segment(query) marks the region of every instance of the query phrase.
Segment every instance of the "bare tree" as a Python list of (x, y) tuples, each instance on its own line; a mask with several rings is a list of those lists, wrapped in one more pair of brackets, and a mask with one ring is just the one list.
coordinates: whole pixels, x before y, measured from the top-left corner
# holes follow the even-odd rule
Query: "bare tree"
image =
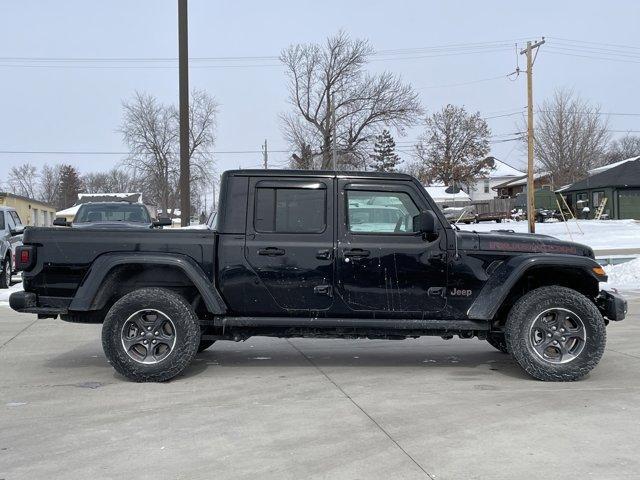
[(9, 172), (7, 183), (12, 192), (18, 195), (34, 199), (36, 199), (38, 191), (37, 187), (38, 181), (37, 168), (29, 163), (25, 163), (17, 167), (12, 167)]
[(486, 174), (493, 167), (492, 163), (485, 158), (489, 152), (489, 142), (490, 130), (485, 120), (481, 117), (479, 112), (472, 114), (468, 113), (464, 107), (460, 107), (449, 104), (440, 111), (432, 114), (425, 119), (425, 129), (416, 148), (418, 164), (412, 168), (425, 180), (442, 182), (446, 185), (461, 185), (471, 183), (476, 177)]
[(602, 116), (599, 106), (590, 104), (568, 89), (559, 89), (537, 109), (537, 117), (535, 125), (535, 155), (540, 168), (551, 173), (554, 184), (558, 186), (574, 182), (587, 176), (588, 170), (604, 163), (606, 149), (609, 139), (607, 119)]
[(635, 136), (628, 134), (611, 142), (608, 148), (605, 156), (607, 164), (616, 162), (638, 156), (640, 156), (640, 136)]
[[(176, 206), (179, 196), (179, 113), (175, 107), (164, 105), (151, 95), (137, 92), (133, 100), (123, 103), (124, 115), (120, 130), (131, 153), (123, 163), (139, 176), (144, 177), (151, 187), (152, 196), (151, 200), (160, 206), (164, 212)], [(194, 90), (190, 102), (189, 122), (190, 126), (190, 137), (189, 152), (192, 183), (204, 182), (212, 175), (215, 122), (217, 110), (216, 101), (205, 92)]]
[(177, 143), (174, 114), (172, 110), (159, 103), (152, 95), (136, 92), (134, 99), (129, 102), (123, 102), (124, 117), (120, 129), (124, 141), (131, 153), (124, 162), (125, 165), (144, 175), (157, 193), (153, 200), (166, 212), (170, 205), (175, 188), (178, 171), (174, 149)]
[(51, 204), (53, 204), (57, 201), (60, 183), (60, 165), (56, 165), (52, 167), (46, 164), (42, 168), (39, 177), (39, 199), (44, 202)]
[(293, 45), (282, 51), (280, 58), (286, 69), (289, 82), (289, 100), (294, 110), (281, 116), (284, 137), (297, 152), (305, 145), (311, 146), (322, 159), (320, 168), (329, 168), (331, 164), (331, 149), (333, 141), (332, 102), (335, 113), (336, 145), (342, 164), (348, 163), (352, 167), (364, 167), (367, 157), (367, 144), (386, 127), (391, 127), (401, 132), (407, 127), (413, 125), (421, 112), (418, 96), (411, 86), (402, 82), (400, 78), (388, 72), (376, 75), (366, 73), (364, 69), (373, 50), (368, 41), (359, 39), (352, 39), (343, 31), (329, 38), (324, 45), (312, 44), (301, 44)]
[(84, 191), (87, 193), (115, 193), (136, 192), (140, 192), (140, 182), (136, 179), (128, 172), (122, 169), (114, 168), (106, 172), (90, 172), (82, 176)]
[[(189, 104), (189, 148), (190, 170), (190, 179), (195, 191), (201, 191), (205, 185), (213, 179), (213, 148), (215, 144), (215, 132), (218, 104), (212, 97), (202, 90), (193, 90)], [(179, 128), (179, 110), (174, 107), (173, 112), (176, 128)]]

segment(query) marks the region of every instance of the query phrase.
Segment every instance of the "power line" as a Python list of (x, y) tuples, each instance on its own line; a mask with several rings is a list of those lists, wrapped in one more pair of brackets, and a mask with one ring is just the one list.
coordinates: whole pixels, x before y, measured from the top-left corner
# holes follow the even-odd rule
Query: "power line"
[(622, 63), (629, 63), (636, 64), (640, 63), (640, 61), (624, 60), (626, 59), (604, 57), (589, 55), (566, 53), (560, 50), (558, 50), (550, 46), (546, 49), (550, 54), (555, 55), (561, 55), (566, 56), (583, 58), (601, 60), (608, 61), (612, 61)]
[(417, 87), (417, 89), (426, 89), (441, 88), (461, 86), (474, 84), (501, 79), (506, 79), (508, 75), (499, 75), (501, 76), (491, 77), (485, 78), (472, 81), (457, 83), (445, 84), (439, 85), (425, 86)]
[(551, 36), (550, 39), (562, 41), (567, 42), (584, 44), (599, 45), (610, 47), (614, 47), (630, 49), (640, 50), (640, 46), (633, 46), (618, 44), (607, 43), (591, 41), (570, 39), (559, 37), (555, 37)]

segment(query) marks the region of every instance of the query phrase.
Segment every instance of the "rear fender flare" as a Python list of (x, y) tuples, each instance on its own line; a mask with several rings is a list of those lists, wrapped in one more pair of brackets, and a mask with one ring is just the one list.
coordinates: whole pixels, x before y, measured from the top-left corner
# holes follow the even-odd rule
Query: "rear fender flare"
[(517, 256), (509, 260), (496, 269), (487, 281), (467, 312), (468, 318), (473, 319), (492, 320), (514, 286), (530, 269), (544, 266), (576, 268), (584, 270), (585, 274), (593, 278), (597, 281), (606, 281), (606, 277), (597, 277), (592, 268), (601, 266), (594, 259), (572, 255), (552, 254), (554, 255), (529, 255)]
[(183, 255), (154, 253), (116, 253), (112, 254), (105, 254), (99, 257), (94, 261), (82, 282), (69, 306), (70, 311), (88, 311), (102, 308), (95, 304), (96, 297), (104, 281), (112, 270), (121, 265), (141, 264), (146, 265), (160, 265), (176, 267), (184, 273), (194, 285), (201, 295), (207, 310), (214, 314), (226, 314), (226, 306), (214, 283), (205, 274), (199, 265), (191, 258)]

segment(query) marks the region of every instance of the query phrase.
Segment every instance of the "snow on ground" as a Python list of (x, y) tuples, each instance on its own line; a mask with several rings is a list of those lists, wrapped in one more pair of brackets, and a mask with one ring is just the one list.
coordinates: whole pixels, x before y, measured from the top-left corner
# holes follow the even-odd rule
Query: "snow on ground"
[[(572, 220), (568, 222), (536, 223), (536, 233), (548, 235), (567, 241), (572, 241), (587, 245), (596, 250), (603, 250), (629, 248), (640, 248), (640, 222), (635, 220), (579, 220), (576, 226), (576, 221)], [(484, 222), (477, 224), (459, 224), (461, 229), (482, 232), (500, 229), (506, 229), (521, 233), (526, 233), (528, 228), (527, 221), (510, 221), (498, 224), (490, 222)]]
[(8, 289), (0, 289), (0, 306), (9, 306), (9, 297), (11, 293), (23, 290), (21, 279), (20, 277), (15, 277), (14, 275), (13, 280), (14, 282), (18, 282), (13, 285)]
[(620, 290), (636, 290), (640, 289), (640, 257), (633, 260), (615, 265), (604, 266), (604, 268), (608, 276), (608, 280), (607, 284), (600, 284), (609, 289), (614, 288)]

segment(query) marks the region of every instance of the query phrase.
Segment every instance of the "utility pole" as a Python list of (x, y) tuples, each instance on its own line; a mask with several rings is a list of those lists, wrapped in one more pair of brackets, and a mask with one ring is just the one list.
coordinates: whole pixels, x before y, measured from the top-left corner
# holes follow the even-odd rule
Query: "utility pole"
[(333, 140), (332, 145), (332, 167), (334, 171), (336, 171), (337, 159), (337, 149), (336, 126), (335, 103), (335, 98), (334, 94), (331, 94), (331, 98), (330, 102), (331, 104), (332, 130), (332, 136)]
[(181, 226), (188, 226), (190, 218), (190, 182), (189, 147), (189, 92), (188, 69), (188, 31), (187, 0), (178, 0), (178, 32), (179, 54), (179, 123), (180, 177), (179, 181), (180, 191)]
[(535, 213), (534, 182), (534, 144), (533, 93), (532, 88), (533, 74), (532, 70), (534, 61), (532, 54), (533, 50), (538, 48), (545, 43), (544, 36), (541, 41), (533, 43), (529, 41), (526, 49), (521, 50), (520, 54), (525, 54), (527, 61), (527, 108), (528, 112), (527, 129), (528, 157), (527, 184), (527, 210), (529, 233), (535, 233)]
[(264, 170), (268, 169), (268, 152), (267, 139), (265, 139), (264, 144), (262, 145), (263, 159)]

